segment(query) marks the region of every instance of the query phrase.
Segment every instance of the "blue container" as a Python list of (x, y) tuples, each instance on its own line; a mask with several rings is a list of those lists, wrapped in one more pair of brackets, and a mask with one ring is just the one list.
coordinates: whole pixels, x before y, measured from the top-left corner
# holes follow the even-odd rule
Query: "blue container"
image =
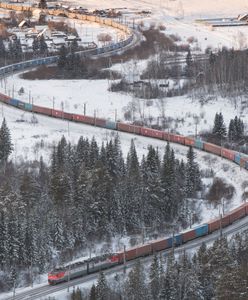
[(24, 103), (24, 109), (30, 111), (32, 111), (32, 104), (26, 103)]
[(237, 164), (240, 164), (240, 161), (241, 157), (240, 153), (235, 153), (234, 160)]
[(106, 128), (116, 130), (117, 128), (117, 123), (112, 121), (106, 120)]
[(10, 99), (9, 103), (11, 104), (9, 105), (18, 106), (18, 104), (19, 100), (15, 99)]
[(183, 240), (182, 238), (182, 234), (178, 234), (174, 236), (174, 246), (178, 246), (182, 244)]
[(172, 248), (172, 238), (167, 238), (166, 241), (167, 239), (168, 248)]
[(199, 149), (203, 149), (203, 141), (202, 141), (198, 139), (196, 139), (195, 142), (195, 147)]
[(195, 228), (196, 237), (200, 237), (208, 234), (208, 224), (204, 224), (200, 226)]

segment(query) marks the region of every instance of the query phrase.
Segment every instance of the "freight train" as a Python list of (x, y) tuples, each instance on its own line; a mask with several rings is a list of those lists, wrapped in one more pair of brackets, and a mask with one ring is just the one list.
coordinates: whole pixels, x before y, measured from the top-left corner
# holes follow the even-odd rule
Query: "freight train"
[(248, 215), (248, 203), (245, 203), (238, 208), (231, 211), (220, 219), (212, 220), (195, 228), (189, 230), (183, 233), (180, 233), (168, 238), (152, 241), (147, 244), (135, 247), (122, 252), (97, 257), (63, 267), (57, 268), (52, 271), (48, 274), (48, 283), (51, 285), (71, 280), (75, 278), (80, 277), (103, 270), (108, 269), (120, 264), (124, 264), (125, 261), (129, 261), (138, 258), (154, 254), (155, 253), (175, 247), (179, 246), (190, 241), (204, 236), (210, 234), (218, 229), (223, 228)]

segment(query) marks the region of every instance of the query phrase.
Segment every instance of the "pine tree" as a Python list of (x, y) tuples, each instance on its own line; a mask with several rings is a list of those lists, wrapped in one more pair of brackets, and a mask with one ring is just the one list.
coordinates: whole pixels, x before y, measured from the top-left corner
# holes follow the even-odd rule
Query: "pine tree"
[(222, 113), (216, 113), (214, 122), (214, 126), (212, 131), (213, 135), (217, 138), (217, 143), (221, 143), (225, 139), (226, 135), (226, 128), (223, 117)]
[(59, 69), (64, 69), (66, 67), (67, 63), (67, 51), (64, 45), (62, 45), (60, 49), (59, 53), (58, 66)]
[(200, 177), (200, 173), (198, 165), (195, 161), (195, 154), (192, 147), (190, 145), (187, 155), (187, 162), (185, 174), (186, 180), (186, 196), (189, 197), (195, 197), (196, 191), (200, 189), (201, 185)]
[(97, 300), (97, 293), (95, 285), (93, 284), (90, 291), (89, 300)]
[(39, 49), (39, 53), (42, 55), (46, 55), (48, 50), (47, 42), (46, 44), (43, 34), (39, 39), (38, 43)]
[(190, 49), (189, 49), (187, 53), (186, 60), (186, 76), (191, 77), (192, 77), (193, 73), (193, 62), (192, 55)]
[(7, 126), (7, 124), (5, 119), (4, 117), (0, 130), (0, 163), (5, 166), (9, 156), (13, 150), (13, 145), (12, 145), (10, 132)]
[(160, 276), (159, 263), (157, 255), (154, 255), (153, 261), (150, 268), (150, 275), (149, 273), (150, 281), (150, 289), (151, 295), (153, 300), (159, 299), (160, 283)]
[(97, 300), (108, 300), (109, 298), (109, 288), (107, 283), (106, 278), (103, 272), (101, 271), (99, 274), (98, 281), (96, 286), (96, 290)]

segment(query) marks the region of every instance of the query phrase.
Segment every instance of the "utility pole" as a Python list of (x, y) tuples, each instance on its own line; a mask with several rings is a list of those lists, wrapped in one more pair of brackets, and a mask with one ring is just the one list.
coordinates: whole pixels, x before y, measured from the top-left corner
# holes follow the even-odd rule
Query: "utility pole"
[(125, 274), (126, 272), (126, 246), (124, 245), (123, 259), (124, 269), (123, 268)]

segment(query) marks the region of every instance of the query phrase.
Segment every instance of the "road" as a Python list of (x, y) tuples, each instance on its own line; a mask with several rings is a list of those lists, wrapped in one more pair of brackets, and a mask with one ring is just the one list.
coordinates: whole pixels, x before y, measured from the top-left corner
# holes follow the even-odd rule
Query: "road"
[[(57, 285), (53, 286), (46, 285), (39, 287), (35, 288), (30, 288), (30, 290), (20, 291), (17, 290), (15, 297), (10, 294), (4, 298), (0, 299), (7, 300), (29, 300), (35, 300), (50, 296), (54, 293), (65, 291), (68, 287), (72, 287), (80, 284), (88, 283), (98, 278), (98, 272), (81, 278), (75, 279), (71, 281)], [(202, 238), (197, 239), (189, 242), (175, 249), (175, 254), (181, 253), (184, 251), (189, 251), (197, 249), (203, 242), (207, 243), (211, 243), (220, 237), (220, 230), (213, 233)], [(236, 233), (241, 232), (248, 229), (248, 217), (246, 217), (223, 229), (222, 234), (228, 236), (232, 235)], [(114, 274), (119, 272), (123, 272), (124, 265), (119, 265), (105, 271), (105, 275), (109, 275)], [(149, 256), (140, 259), (144, 263), (150, 263), (153, 257)], [(131, 268), (135, 264), (135, 260), (126, 263), (126, 269)], [(166, 256), (171, 250), (167, 250), (160, 252)]]

